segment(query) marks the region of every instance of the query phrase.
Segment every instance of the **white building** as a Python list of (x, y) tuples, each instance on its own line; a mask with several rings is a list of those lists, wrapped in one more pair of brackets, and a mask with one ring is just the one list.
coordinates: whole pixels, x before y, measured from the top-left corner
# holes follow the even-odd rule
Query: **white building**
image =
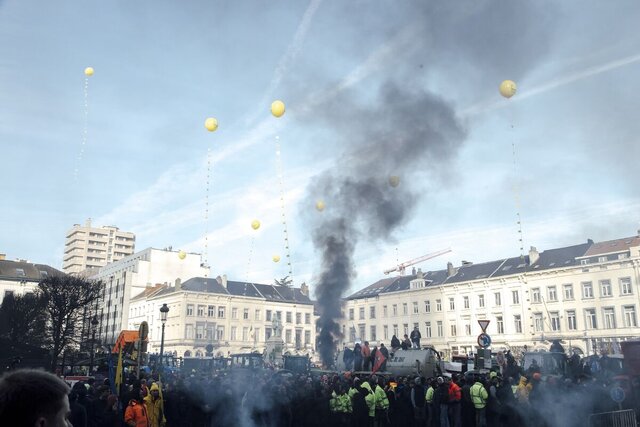
[(285, 352), (301, 354), (312, 354), (315, 347), (315, 331), (313, 303), (308, 296), (308, 287), (304, 284), (299, 288), (230, 281), (223, 277), (214, 278), (197, 277), (172, 286), (158, 286), (146, 290), (132, 299), (129, 308), (128, 329), (137, 329), (143, 320), (149, 323), (149, 352), (160, 352), (161, 330), (160, 309), (165, 303), (169, 308), (165, 329), (165, 352), (172, 352), (176, 357), (206, 356), (208, 344), (212, 354), (225, 355), (229, 353), (257, 351), (262, 352), (273, 332), (274, 319), (280, 319)]
[(209, 269), (201, 265), (201, 258), (199, 254), (179, 252), (166, 249), (158, 249), (148, 248), (100, 268), (90, 279), (101, 280), (105, 285), (102, 300), (98, 302), (99, 323), (98, 336), (104, 344), (113, 344), (122, 329), (126, 329), (128, 322), (130, 298), (157, 284), (166, 284), (184, 281), (193, 277), (208, 275)]
[(135, 234), (128, 232), (124, 232), (113, 226), (93, 227), (89, 218), (84, 226), (76, 224), (67, 232), (66, 236), (63, 263), (63, 272), (71, 274), (82, 273), (86, 270), (96, 269), (121, 259), (134, 253), (135, 243)]
[(456, 268), (449, 264), (447, 269), (384, 279), (346, 298), (341, 326), (346, 342), (352, 344), (357, 339), (388, 343), (395, 334), (400, 340), (417, 325), (422, 335), (422, 343), (432, 344), (446, 355), (476, 353), (477, 337), (481, 331), (478, 320), (491, 320), (486, 332), (492, 337), (492, 349), (511, 348), (515, 353), (524, 350), (548, 349), (551, 341), (557, 339), (580, 353), (590, 354), (596, 351), (617, 352), (620, 341), (640, 336), (637, 313), (640, 306), (640, 236), (596, 243), (590, 240), (584, 244), (548, 250), (539, 253), (532, 247), (528, 256), (510, 258), (478, 264), (466, 264)]
[(31, 263), (25, 260), (20, 260), (14, 261), (6, 260), (4, 254), (0, 254), (0, 304), (6, 295), (11, 294), (18, 296), (22, 296), (27, 293), (34, 292), (38, 287), (38, 283), (43, 279), (51, 275), (63, 275), (61, 271), (47, 265)]

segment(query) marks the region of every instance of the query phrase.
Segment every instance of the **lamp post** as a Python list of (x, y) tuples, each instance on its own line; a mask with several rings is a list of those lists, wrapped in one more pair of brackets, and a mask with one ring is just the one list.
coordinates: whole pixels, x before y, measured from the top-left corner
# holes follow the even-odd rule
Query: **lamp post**
[(167, 319), (168, 311), (169, 313), (169, 308), (165, 302), (160, 309), (160, 317), (162, 324), (161, 340), (160, 357), (160, 365), (162, 370), (163, 364), (164, 343), (165, 329), (165, 324)]
[(90, 357), (89, 374), (90, 376), (92, 371), (94, 360), (94, 350), (95, 338), (97, 326), (99, 323), (97, 316), (98, 315), (94, 315), (93, 319), (91, 321), (92, 333), (92, 337), (90, 349)]

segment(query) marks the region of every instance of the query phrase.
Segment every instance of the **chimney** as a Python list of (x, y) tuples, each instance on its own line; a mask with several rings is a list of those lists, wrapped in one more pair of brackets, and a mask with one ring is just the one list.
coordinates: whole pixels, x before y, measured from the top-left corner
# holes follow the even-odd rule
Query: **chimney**
[(416, 275), (417, 275), (417, 279), (423, 279), (424, 277), (423, 273), (421, 269), (422, 268), (418, 268)]
[(308, 296), (309, 292), (309, 288), (307, 284), (304, 282), (303, 282), (300, 287), (300, 290), (303, 295)]
[(447, 277), (451, 277), (455, 275), (456, 274), (456, 270), (451, 262), (448, 262), (447, 265)]
[(536, 248), (537, 247), (531, 246), (529, 252), (529, 265), (532, 265), (538, 261), (540, 257), (540, 255)]
[(412, 275), (414, 275), (415, 277), (416, 273), (416, 269), (414, 266), (412, 269)]
[(226, 290), (227, 286), (227, 278), (226, 274), (223, 274), (222, 277), (222, 285)]
[(181, 289), (181, 279), (179, 278), (178, 277), (175, 281), (175, 288), (177, 289)]
[(216, 278), (217, 283), (220, 285), (222, 285), (222, 280), (221, 276), (218, 275)]

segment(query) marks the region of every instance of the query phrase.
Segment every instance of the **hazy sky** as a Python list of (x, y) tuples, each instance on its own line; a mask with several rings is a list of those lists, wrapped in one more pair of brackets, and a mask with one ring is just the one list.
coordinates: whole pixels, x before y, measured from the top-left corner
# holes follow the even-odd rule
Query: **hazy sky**
[[(357, 177), (365, 164), (367, 176), (379, 176), (382, 191), (406, 191), (413, 200), (400, 226), (387, 238), (361, 239), (356, 249), (354, 290), (370, 284), (396, 263), (450, 246), (454, 252), (420, 265), (424, 269), (443, 269), (448, 261), (486, 261), (520, 254), (515, 212), (521, 212), (524, 247), (548, 248), (633, 235), (640, 227), (640, 188), (638, 175), (640, 112), (640, 4), (636, 1), (341, 1), (52, 1), (0, 0), (0, 195), (0, 251), (10, 259), (23, 258), (61, 268), (65, 232), (90, 216), (94, 225), (114, 225), (137, 234), (137, 249), (167, 247), (202, 253), (208, 228), (208, 259), (213, 275), (227, 274), (230, 279), (269, 282), (288, 274), (280, 198), (283, 194), (295, 284), (314, 280), (320, 269), (310, 238), (319, 216), (341, 212), (333, 194), (318, 194), (318, 177), (334, 174)], [(392, 140), (428, 122), (438, 131), (440, 116), (427, 109), (407, 109), (427, 96), (455, 116), (455, 134), (424, 141), (433, 151), (396, 152)], [(519, 92), (508, 102), (497, 90), (503, 79), (516, 80)], [(275, 98), (284, 100), (288, 110), (280, 120), (270, 116), (269, 105)], [(208, 224), (205, 220), (207, 149), (211, 154)], [(96, 72), (88, 81), (86, 122), (83, 69), (91, 65)], [(208, 116), (219, 119), (219, 130), (209, 134), (202, 125)], [(408, 162), (376, 161), (387, 149)], [(277, 175), (276, 136), (281, 144), (282, 188)], [(402, 177), (398, 190), (384, 185), (389, 174)], [(313, 208), (316, 199), (326, 200), (326, 210), (320, 214)], [(249, 226), (254, 217), (263, 223), (257, 233)], [(364, 201), (362, 210), (380, 208)], [(278, 264), (272, 262), (273, 253), (282, 256)]]

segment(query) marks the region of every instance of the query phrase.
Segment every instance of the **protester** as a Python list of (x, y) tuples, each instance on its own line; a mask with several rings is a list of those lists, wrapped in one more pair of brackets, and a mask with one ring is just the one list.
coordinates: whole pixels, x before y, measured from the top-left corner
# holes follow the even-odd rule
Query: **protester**
[(420, 349), (420, 343), (421, 335), (418, 328), (417, 325), (411, 333), (410, 337), (412, 345), (412, 348)]
[(371, 367), (371, 350), (369, 347), (369, 342), (365, 341), (363, 347), (362, 345), (361, 351), (363, 367), (362, 371), (369, 371)]

